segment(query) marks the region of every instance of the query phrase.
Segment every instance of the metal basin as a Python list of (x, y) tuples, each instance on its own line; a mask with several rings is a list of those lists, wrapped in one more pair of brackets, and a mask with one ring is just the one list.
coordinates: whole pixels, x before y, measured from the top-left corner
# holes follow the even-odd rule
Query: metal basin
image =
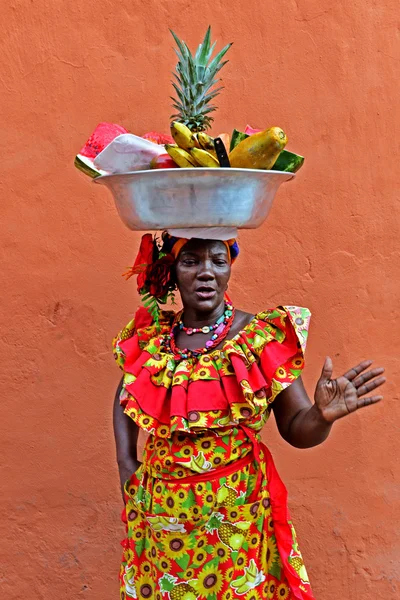
[(140, 171), (97, 177), (94, 182), (108, 187), (113, 195), (118, 212), (123, 222), (132, 230), (154, 230), (168, 228), (203, 227), (223, 227), (258, 228), (266, 218), (270, 210), (277, 190), (282, 183), (293, 178), (295, 174), (286, 172), (228, 168), (198, 168), (188, 169), (178, 168)]

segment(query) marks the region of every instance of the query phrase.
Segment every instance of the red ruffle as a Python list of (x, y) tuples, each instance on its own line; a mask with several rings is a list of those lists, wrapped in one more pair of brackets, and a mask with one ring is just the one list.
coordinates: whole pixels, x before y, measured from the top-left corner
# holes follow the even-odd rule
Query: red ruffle
[[(120, 399), (128, 413), (143, 427), (137, 416), (148, 415), (153, 421), (152, 426), (166, 425), (170, 430), (182, 429), (186, 431), (192, 427), (199, 427), (197, 413), (208, 413), (218, 410), (218, 419), (223, 414), (230, 415), (233, 422), (244, 422), (266, 410), (277, 394), (299, 376), (304, 364), (303, 356), (310, 314), (307, 309), (280, 307), (257, 315), (246, 328), (231, 340), (226, 340), (222, 350), (213, 351), (203, 357), (176, 362), (171, 354), (165, 353), (161, 344), (162, 336), (169, 332), (172, 316), (167, 313), (161, 323), (161, 330), (158, 334), (153, 326), (138, 328), (130, 324), (132, 335), (126, 339), (126, 328), (114, 343), (116, 359), (124, 371), (124, 390)], [(211, 424), (208, 420), (207, 427), (218, 427), (218, 423)]]

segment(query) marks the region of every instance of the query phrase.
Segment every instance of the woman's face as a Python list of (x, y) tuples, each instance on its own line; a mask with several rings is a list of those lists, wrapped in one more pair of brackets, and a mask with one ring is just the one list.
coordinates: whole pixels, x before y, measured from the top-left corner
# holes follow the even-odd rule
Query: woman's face
[(209, 240), (191, 239), (185, 245), (180, 252), (176, 262), (176, 273), (177, 283), (184, 306), (199, 312), (211, 312), (224, 302), (224, 296), (230, 276), (231, 268), (227, 248), (221, 241)]

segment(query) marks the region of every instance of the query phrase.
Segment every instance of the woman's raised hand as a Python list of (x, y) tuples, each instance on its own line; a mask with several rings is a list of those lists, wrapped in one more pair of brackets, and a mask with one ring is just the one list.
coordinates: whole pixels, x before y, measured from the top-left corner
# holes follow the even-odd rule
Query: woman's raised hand
[(369, 360), (365, 360), (349, 370), (343, 375), (336, 379), (332, 379), (333, 367), (332, 360), (328, 357), (326, 357), (321, 376), (317, 384), (314, 397), (316, 408), (318, 408), (323, 419), (328, 423), (332, 423), (338, 419), (347, 415), (365, 406), (376, 403), (383, 399), (383, 395), (368, 395), (386, 382), (386, 378), (381, 376), (384, 372), (384, 368), (380, 367), (369, 369), (373, 361)]

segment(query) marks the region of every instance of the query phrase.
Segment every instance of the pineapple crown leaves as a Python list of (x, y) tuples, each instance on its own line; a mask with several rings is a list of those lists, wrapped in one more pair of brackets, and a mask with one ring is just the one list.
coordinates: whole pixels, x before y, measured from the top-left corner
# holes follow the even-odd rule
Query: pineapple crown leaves
[(206, 529), (209, 534), (220, 527), (224, 517), (223, 516), (222, 514), (218, 512), (213, 512), (209, 520), (206, 525)]
[(186, 43), (180, 40), (174, 32), (170, 30), (177, 45), (176, 53), (178, 58), (178, 63), (176, 67), (176, 73), (173, 73), (175, 80), (171, 82), (178, 98), (170, 97), (173, 101), (173, 106), (178, 112), (170, 117), (173, 119), (178, 119), (187, 125), (191, 130), (201, 131), (209, 128), (213, 119), (210, 115), (217, 107), (210, 102), (222, 91), (223, 87), (213, 88), (218, 82), (217, 74), (228, 61), (222, 60), (232, 44), (227, 45), (212, 59), (215, 48), (217, 42), (211, 43), (211, 27), (209, 26), (203, 41), (198, 47), (194, 57)]
[(161, 592), (163, 593), (172, 591), (175, 586), (176, 582), (178, 581), (177, 577), (173, 576), (169, 574), (165, 573), (159, 580), (159, 584)]

